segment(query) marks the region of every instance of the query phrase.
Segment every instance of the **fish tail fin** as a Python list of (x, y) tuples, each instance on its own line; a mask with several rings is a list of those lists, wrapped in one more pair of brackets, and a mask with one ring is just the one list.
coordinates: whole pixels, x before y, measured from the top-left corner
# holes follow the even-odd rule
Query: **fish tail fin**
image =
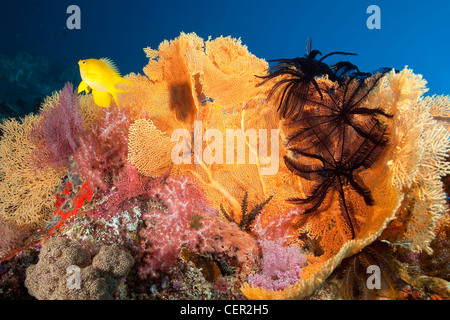
[(120, 106), (119, 101), (117, 95), (119, 93), (126, 93), (130, 92), (129, 90), (119, 89), (118, 90), (117, 85), (121, 85), (126, 84), (124, 85), (132, 86), (133, 84), (130, 80), (120, 77), (116, 77), (114, 83), (115, 83), (114, 88), (114, 89), (111, 93), (119, 109), (120, 109)]
[(120, 106), (118, 98), (117, 93), (119, 93), (122, 91), (120, 90), (116, 90), (111, 93), (116, 104), (119, 110), (120, 110)]
[(92, 89), (92, 92), (94, 99), (95, 104), (104, 108), (106, 108), (110, 106), (111, 100), (111, 95), (107, 92), (101, 91), (94, 89)]
[(130, 86), (134, 85), (133, 84), (130, 80), (120, 77), (116, 77), (115, 82), (115, 84), (116, 86), (120, 84), (124, 84)]
[(86, 83), (82, 80), (79, 85), (78, 88), (78, 94), (84, 91), (87, 93), (89, 93), (91, 89)]

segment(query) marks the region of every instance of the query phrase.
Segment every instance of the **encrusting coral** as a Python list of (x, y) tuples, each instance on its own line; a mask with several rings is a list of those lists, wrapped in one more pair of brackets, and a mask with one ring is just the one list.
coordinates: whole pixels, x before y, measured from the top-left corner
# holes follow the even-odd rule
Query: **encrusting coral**
[[(101, 248), (98, 254), (91, 259), (89, 251), (83, 248), (74, 241), (62, 237), (50, 239), (42, 248), (39, 257), (39, 262), (35, 265), (30, 266), (27, 270), (25, 284), (30, 294), (40, 300), (71, 300), (112, 299), (115, 291), (121, 279), (127, 275), (135, 261), (128, 252), (122, 250), (116, 246), (105, 246)], [(74, 266), (79, 268), (79, 284), (75, 278), (76, 274), (69, 267), (73, 268)]]

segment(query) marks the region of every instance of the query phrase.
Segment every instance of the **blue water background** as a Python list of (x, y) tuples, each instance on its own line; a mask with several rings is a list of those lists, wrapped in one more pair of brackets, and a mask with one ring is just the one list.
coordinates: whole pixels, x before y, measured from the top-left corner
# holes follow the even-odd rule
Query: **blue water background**
[[(450, 36), (450, 1), (283, 1), (244, 0), (210, 1), (132, 1), (67, 0), (44, 1), (19, 0), (15, 1), (2, 1), (0, 11), (1, 53), (26, 51), (46, 56), (77, 69), (78, 59), (108, 57), (114, 60), (123, 74), (131, 72), (141, 73), (147, 61), (142, 49), (148, 46), (156, 49), (163, 40), (175, 39), (182, 32), (195, 32), (204, 39), (230, 35), (241, 39), (253, 54), (263, 59), (291, 58), (305, 55), (307, 38), (312, 37), (313, 48), (326, 53), (337, 50), (358, 53), (357, 57), (348, 58), (363, 71), (372, 71), (380, 67), (394, 67), (401, 70), (406, 64), (416, 73), (422, 74), (428, 82), (429, 94), (448, 94), (450, 87), (450, 66), (449, 62)], [(67, 7), (73, 3), (81, 8), (81, 30), (70, 30), (66, 29)], [(381, 10), (381, 30), (369, 30), (365, 24), (369, 14), (365, 13), (370, 4), (378, 5)], [(335, 62), (340, 58), (336, 57), (327, 61)]]

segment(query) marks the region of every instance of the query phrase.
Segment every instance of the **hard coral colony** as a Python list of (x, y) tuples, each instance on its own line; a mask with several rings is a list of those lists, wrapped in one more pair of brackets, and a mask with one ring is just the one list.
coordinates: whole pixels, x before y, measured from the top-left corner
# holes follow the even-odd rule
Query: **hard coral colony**
[[(379, 299), (404, 297), (406, 290), (421, 290), (421, 298), (449, 298), (446, 272), (429, 274), (421, 259), (404, 258), (443, 252), (446, 241), (433, 241), (437, 234), (446, 234), (450, 221), (443, 181), (450, 175), (450, 134), (447, 129), (450, 97), (424, 97), (426, 81), (406, 67), (402, 71), (382, 69), (374, 73), (363, 73), (347, 60), (328, 66), (325, 59), (333, 54), (354, 55), (337, 51), (323, 56), (309, 44), (307, 55), (301, 58), (273, 60), (278, 64), (269, 68), (267, 62), (251, 54), (241, 41), (228, 37), (204, 40), (194, 34), (182, 33), (177, 39), (161, 43), (157, 49), (144, 48), (149, 61), (141, 74), (128, 74), (123, 79), (110, 59), (80, 60), (81, 83), (76, 94), (71, 83), (46, 99), (38, 114), (19, 119), (6, 119), (0, 125), (3, 135), (0, 142), (0, 254), (2, 266), (11, 270), (0, 275), (0, 296), (9, 298), (14, 290), (5, 288), (20, 263), (28, 262), (28, 269), (22, 273), (28, 294), (38, 299), (310, 299), (333, 297), (331, 284), (341, 281), (343, 288), (349, 275), (348, 261), (378, 261), (389, 250), (389, 275), (383, 278), (383, 286), (368, 296)], [(81, 286), (75, 294), (65, 287), (68, 277), (65, 269), (73, 264), (81, 271)], [(261, 169), (267, 167), (269, 153), (284, 160), (274, 174), (261, 174)], [(346, 298), (363, 296), (359, 285), (346, 286)], [(280, 132), (269, 141), (256, 138), (255, 132)], [(235, 132), (231, 145), (220, 140), (231, 128)], [(176, 135), (179, 128), (195, 134), (187, 138)], [(420, 286), (419, 277), (427, 277), (433, 286)], [(47, 270), (55, 273), (48, 282), (42, 276)], [(224, 152), (234, 161), (220, 162)], [(173, 162), (180, 154), (185, 161)]]

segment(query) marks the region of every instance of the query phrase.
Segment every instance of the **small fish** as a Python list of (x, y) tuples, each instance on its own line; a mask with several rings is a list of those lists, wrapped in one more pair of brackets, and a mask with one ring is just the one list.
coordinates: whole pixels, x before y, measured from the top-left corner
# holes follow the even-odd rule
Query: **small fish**
[(125, 84), (132, 85), (132, 82), (122, 77), (113, 61), (107, 58), (103, 58), (99, 59), (92, 59), (80, 60), (78, 63), (82, 80), (78, 88), (78, 93), (85, 91), (87, 94), (92, 90), (94, 101), (97, 105), (105, 108), (109, 107), (111, 103), (111, 95), (114, 99), (116, 105), (120, 108), (119, 102), (117, 97), (117, 93), (123, 93), (128, 91), (116, 89), (116, 85), (121, 84)]

